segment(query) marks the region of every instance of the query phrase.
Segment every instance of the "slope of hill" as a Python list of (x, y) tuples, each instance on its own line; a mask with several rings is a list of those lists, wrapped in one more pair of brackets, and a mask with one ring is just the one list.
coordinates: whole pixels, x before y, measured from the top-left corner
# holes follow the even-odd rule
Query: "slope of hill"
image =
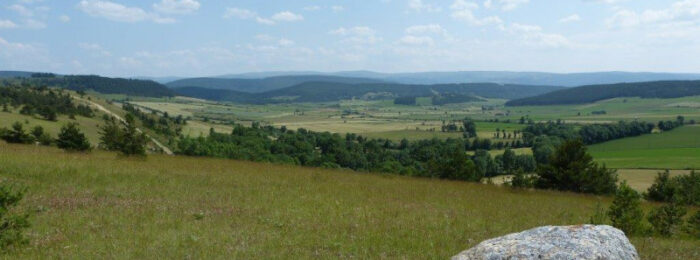
[(504, 85), (489, 83), (454, 84), (432, 85), (408, 85), (389, 83), (352, 84), (321, 82), (308, 82), (290, 87), (259, 93), (248, 93), (226, 90), (217, 90), (202, 88), (178, 88), (174, 90), (179, 94), (193, 97), (221, 101), (229, 101), (247, 103), (272, 103), (295, 102), (323, 102), (343, 100), (355, 98), (370, 99), (392, 99), (397, 97), (414, 96), (431, 96), (436, 93), (452, 93), (466, 95), (471, 95), (489, 98), (497, 98), (510, 99), (530, 96), (561, 89), (561, 87), (548, 86)]
[(545, 105), (576, 104), (590, 103), (606, 99), (622, 97), (659, 98), (673, 98), (700, 95), (700, 81), (656, 81), (652, 82), (625, 83), (602, 85), (592, 85), (560, 90), (536, 96), (513, 100), (507, 102), (506, 106)]
[(156, 82), (148, 80), (127, 79), (121, 78), (111, 78), (92, 75), (77, 75), (55, 76), (53, 75), (49, 77), (34, 77), (18, 79), (11, 79), (20, 82), (24, 82), (39, 86), (43, 85), (51, 87), (58, 87), (77, 91), (80, 90), (93, 90), (105, 94), (123, 94), (133, 96), (160, 97), (169, 96), (174, 96), (174, 92), (165, 86)]
[(259, 93), (289, 87), (307, 82), (326, 82), (350, 84), (371, 83), (376, 83), (383, 82), (382, 80), (362, 78), (315, 75), (296, 75), (292, 76), (283, 76), (269, 77), (260, 79), (240, 78), (194, 78), (178, 80), (165, 84), (171, 88), (186, 87), (198, 87), (216, 89), (222, 89), (254, 93)]
[[(445, 259), (486, 239), (543, 225), (572, 225), (586, 223), (595, 212), (596, 205), (607, 208), (610, 198), (549, 191), (515, 191), (491, 185), (350, 172), (345, 171), (194, 157), (152, 155), (145, 159), (128, 159), (109, 152), (67, 153), (57, 149), (22, 145), (10, 145), (0, 142), (0, 172), (3, 178), (16, 181), (28, 187), (25, 199), (20, 202), (21, 209), (31, 210), (31, 226), (28, 231), (29, 245), (1, 252), (0, 257), (8, 259), (160, 258), (305, 259), (332, 259), (348, 257), (363, 259), (380, 257), (406, 259)], [(630, 237), (643, 259), (695, 259), (700, 252), (697, 240), (677, 238)], [(642, 203), (646, 211), (656, 205)]]
[(0, 78), (5, 78), (24, 77), (30, 77), (35, 72), (19, 71), (0, 71)]

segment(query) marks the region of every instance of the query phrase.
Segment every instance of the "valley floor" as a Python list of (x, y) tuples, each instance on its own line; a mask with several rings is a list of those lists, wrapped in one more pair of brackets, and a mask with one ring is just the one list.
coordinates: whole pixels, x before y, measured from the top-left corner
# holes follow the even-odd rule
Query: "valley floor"
[[(122, 158), (112, 153), (97, 151), (90, 154), (66, 153), (57, 149), (24, 145), (10, 145), (0, 142), (0, 178), (21, 183), (30, 189), (20, 207), (31, 212), (30, 243), (24, 247), (0, 254), (1, 259), (74, 258), (191, 258), (200, 259), (223, 258), (304, 258), (360, 258), (445, 259), (486, 239), (543, 225), (568, 225), (586, 223), (599, 202), (606, 208), (610, 198), (546, 191), (516, 191), (498, 186), (351, 172), (192, 157), (152, 155), (145, 159)], [(700, 242), (695, 240), (632, 237), (632, 241), (644, 259), (699, 259)], [(647, 211), (652, 204), (644, 204)]]

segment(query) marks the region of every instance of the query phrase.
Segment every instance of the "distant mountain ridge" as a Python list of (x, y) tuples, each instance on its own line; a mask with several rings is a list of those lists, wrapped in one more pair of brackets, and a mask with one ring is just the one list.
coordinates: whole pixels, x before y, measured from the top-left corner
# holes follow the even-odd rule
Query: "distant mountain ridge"
[(390, 82), (408, 84), (448, 84), (489, 82), (503, 84), (546, 85), (572, 87), (586, 85), (640, 82), (669, 80), (700, 80), (700, 73), (667, 73), (645, 72), (623, 72), (619, 71), (597, 72), (571, 73), (525, 72), (501, 71), (475, 71), (431, 72), (399, 73), (384, 73), (368, 71), (317, 72), (311, 71), (274, 71), (270, 72), (260, 72), (222, 75), (211, 78), (219, 78), (260, 79), (270, 77), (297, 75), (318, 75), (362, 78), (380, 80)]
[(289, 76), (277, 76), (258, 79), (254, 78), (193, 78), (177, 80), (166, 84), (170, 88), (187, 87), (197, 87), (215, 89), (222, 89), (252, 93), (260, 93), (277, 89), (280, 89), (308, 82), (325, 82), (350, 84), (369, 83), (380, 83), (386, 81), (374, 79), (350, 77), (346, 77), (319, 75), (293, 75)]
[(123, 94), (131, 96), (160, 97), (171, 97), (175, 95), (174, 91), (161, 84), (154, 81), (148, 80), (103, 77), (95, 75), (58, 75), (50, 73), (20, 72), (14, 72), (0, 71), (0, 82), (8, 84), (18, 84), (27, 83), (39, 86), (45, 86), (63, 88), (77, 91), (82, 90), (91, 90), (105, 94)]
[(676, 98), (680, 97), (700, 95), (700, 80), (694, 81), (661, 81), (630, 83), (591, 85), (564, 89), (540, 95), (507, 101), (506, 106), (546, 105), (580, 104), (591, 103), (606, 99), (626, 97), (655, 98)]
[(416, 85), (389, 83), (372, 83), (354, 84), (327, 82), (306, 82), (294, 86), (257, 93), (250, 93), (232, 90), (216, 89), (210, 89), (198, 87), (190, 87), (174, 88), (175, 92), (181, 95), (218, 101), (226, 101), (257, 104), (301, 102), (328, 102), (355, 98), (368, 99), (391, 99), (399, 97), (416, 96), (432, 96), (437, 93), (448, 93), (493, 98), (513, 99), (541, 94), (561, 89), (563, 87), (549, 86), (540, 86), (505, 84), (481, 83), (422, 85)]

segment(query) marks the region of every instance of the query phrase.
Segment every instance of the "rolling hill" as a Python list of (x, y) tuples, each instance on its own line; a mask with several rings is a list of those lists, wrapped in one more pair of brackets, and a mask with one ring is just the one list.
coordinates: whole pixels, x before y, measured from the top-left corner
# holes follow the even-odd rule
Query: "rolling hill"
[(355, 98), (368, 99), (392, 99), (397, 97), (416, 96), (431, 96), (436, 93), (449, 93), (478, 96), (488, 98), (499, 98), (508, 99), (519, 98), (546, 93), (552, 91), (561, 89), (561, 87), (548, 86), (504, 85), (489, 83), (452, 84), (432, 85), (410, 85), (386, 83), (351, 84), (323, 82), (307, 82), (290, 87), (259, 93), (248, 93), (237, 91), (193, 87), (175, 88), (176, 92), (181, 95), (218, 101), (227, 101), (258, 104), (267, 103), (306, 102), (325, 102), (343, 100)]
[(303, 83), (310, 82), (326, 82), (350, 84), (371, 83), (379, 83), (384, 81), (376, 79), (372, 79), (351, 77), (345, 77), (318, 75), (294, 75), (290, 76), (282, 76), (268, 77), (259, 79), (251, 78), (193, 78), (177, 80), (166, 84), (170, 88), (187, 87), (197, 87), (215, 89), (223, 89), (243, 92), (258, 93), (289, 87)]
[(676, 98), (680, 97), (700, 95), (700, 81), (655, 81), (651, 82), (627, 83), (582, 86), (574, 88), (564, 89), (535, 96), (508, 101), (506, 106), (546, 105), (581, 104), (594, 102), (607, 99), (623, 97), (658, 98)]
[(627, 72), (614, 71), (602, 72), (565, 73), (529, 72), (495, 71), (460, 71), (426, 72), (396, 73), (384, 73), (369, 71), (316, 72), (310, 71), (273, 71), (269, 72), (263, 72), (223, 75), (214, 78), (234, 78), (257, 79), (276, 76), (307, 75), (319, 75), (373, 79), (405, 84), (446, 84), (469, 83), (490, 82), (504, 84), (545, 85), (572, 87), (586, 85), (641, 82), (668, 80), (700, 80), (700, 74), (682, 73)]
[(41, 75), (31, 74), (27, 77), (23, 76), (13, 77), (9, 77), (2, 79), (4, 84), (21, 84), (25, 83), (38, 86), (58, 87), (76, 91), (83, 90), (91, 90), (105, 94), (123, 94), (131, 96), (160, 97), (170, 97), (175, 95), (174, 91), (159, 83), (149, 80), (145, 80), (118, 78), (112, 78), (93, 75), (58, 75), (47, 73)]

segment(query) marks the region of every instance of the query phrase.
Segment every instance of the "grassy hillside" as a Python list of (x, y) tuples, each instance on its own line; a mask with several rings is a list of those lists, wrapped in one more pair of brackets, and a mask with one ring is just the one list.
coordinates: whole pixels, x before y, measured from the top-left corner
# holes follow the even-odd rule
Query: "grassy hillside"
[(292, 76), (280, 76), (257, 79), (225, 78), (191, 78), (178, 80), (167, 83), (166, 85), (172, 88), (187, 87), (197, 87), (215, 89), (222, 89), (242, 92), (257, 93), (289, 87), (307, 82), (322, 82), (350, 84), (371, 83), (379, 83), (384, 81), (376, 79), (372, 79), (355, 77), (344, 77), (316, 75), (294, 75)]
[[(360, 258), (445, 259), (485, 239), (542, 225), (585, 224), (599, 199), (591, 196), (545, 191), (515, 191), (488, 185), (410, 178), (201, 158), (150, 156), (145, 160), (122, 159), (112, 153), (72, 154), (51, 148), (0, 144), (0, 177), (26, 184), (30, 188), (21, 208), (32, 211), (29, 245), (18, 250), (2, 253), (1, 257), (10, 259), (59, 258), (263, 258), (312, 258), (319, 259)], [(644, 259), (692, 259), (700, 255), (699, 241), (636, 237), (631, 239)], [(601, 199), (605, 207), (610, 199)]]
[(193, 87), (175, 88), (176, 92), (181, 95), (219, 101), (229, 101), (242, 103), (257, 104), (303, 102), (327, 102), (354, 99), (393, 99), (397, 97), (409, 97), (432, 96), (436, 93), (450, 93), (464, 95), (471, 95), (489, 98), (500, 98), (509, 99), (527, 97), (561, 89), (561, 87), (547, 86), (513, 85), (504, 85), (489, 83), (450, 84), (436, 85), (409, 85), (385, 83), (352, 84), (325, 82), (308, 82), (289, 87), (259, 93), (245, 93), (238, 91)]
[(700, 126), (695, 125), (691, 126), (686, 126), (666, 132), (616, 140), (590, 146), (589, 150), (597, 161), (605, 163), (610, 167), (615, 168), (654, 168), (685, 169), (689, 168), (696, 169), (700, 169)]
[(513, 100), (506, 102), (506, 106), (548, 105), (571, 104), (581, 104), (594, 102), (607, 99), (623, 97), (660, 98), (674, 98), (700, 95), (700, 81), (657, 81), (653, 82), (627, 83), (600, 85), (594, 85), (584, 86), (560, 90), (536, 96)]

